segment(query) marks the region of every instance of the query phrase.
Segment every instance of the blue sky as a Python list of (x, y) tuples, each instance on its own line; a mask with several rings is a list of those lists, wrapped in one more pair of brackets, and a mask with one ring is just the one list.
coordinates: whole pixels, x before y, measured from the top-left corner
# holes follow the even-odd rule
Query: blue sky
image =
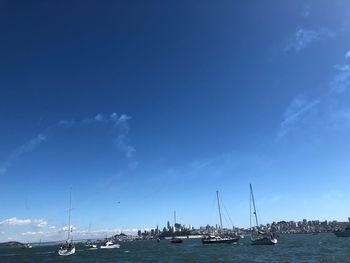
[(1, 89), (0, 104), (1, 127), (0, 132), (0, 240), (56, 240), (64, 237), (63, 229), (67, 226), (67, 212), (70, 186), (73, 194), (72, 222), (76, 236), (100, 235), (165, 225), (176, 209), (179, 222), (196, 226), (218, 223), (214, 192), (218, 189), (234, 224), (241, 227), (249, 226), (249, 183), (253, 183), (261, 222), (310, 219), (346, 220), (348, 216), (350, 157), (350, 2), (340, 1), (220, 1), (107, 1), (102, 3), (97, 1), (1, 2), (0, 13), (1, 42), (0, 85)]

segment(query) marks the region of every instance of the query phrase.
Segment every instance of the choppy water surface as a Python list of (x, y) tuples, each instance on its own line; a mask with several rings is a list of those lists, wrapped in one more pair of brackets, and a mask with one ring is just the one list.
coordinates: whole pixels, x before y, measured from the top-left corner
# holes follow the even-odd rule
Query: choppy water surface
[(67, 257), (60, 257), (57, 253), (57, 246), (35, 247), (31, 249), (0, 249), (0, 263), (25, 262), (350, 262), (350, 238), (338, 238), (331, 234), (321, 234), (319, 235), (283, 235), (279, 237), (278, 244), (274, 246), (251, 246), (248, 237), (239, 241), (237, 244), (228, 244), (202, 245), (200, 240), (186, 240), (181, 244), (173, 244), (168, 241), (162, 241), (158, 243), (155, 241), (138, 241), (122, 243), (120, 249), (100, 250), (90, 250), (86, 249), (82, 246), (76, 246), (77, 250), (75, 255)]

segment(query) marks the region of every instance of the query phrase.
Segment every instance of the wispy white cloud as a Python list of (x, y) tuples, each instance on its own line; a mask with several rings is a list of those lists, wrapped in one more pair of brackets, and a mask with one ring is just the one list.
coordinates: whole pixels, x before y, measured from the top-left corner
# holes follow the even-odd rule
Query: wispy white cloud
[(0, 176), (5, 175), (10, 167), (23, 155), (32, 151), (33, 151), (50, 138), (61, 129), (68, 129), (79, 126), (83, 126), (90, 125), (98, 123), (103, 124), (113, 130), (115, 144), (118, 149), (123, 152), (125, 156), (129, 163), (129, 167), (136, 168), (138, 164), (134, 156), (136, 151), (134, 147), (129, 144), (128, 134), (130, 129), (129, 126), (130, 116), (124, 114), (118, 115), (117, 113), (113, 113), (108, 116), (106, 116), (99, 114), (93, 117), (87, 117), (81, 120), (60, 120), (55, 124), (48, 127), (38, 134), (38, 135), (21, 145), (16, 149), (10, 155), (0, 167)]
[(32, 220), (28, 219), (19, 219), (15, 217), (11, 218), (4, 220), (0, 222), (0, 225), (17, 226), (29, 225), (32, 224)]
[(47, 221), (43, 219), (34, 219), (33, 221), (33, 225), (34, 224), (38, 227), (47, 227)]
[[(322, 103), (326, 103), (328, 98), (338, 96), (346, 91), (350, 86), (350, 65), (337, 65), (333, 67), (336, 71), (336, 73), (331, 81), (330, 81), (328, 90), (327, 92), (312, 100), (308, 100), (303, 96), (299, 95), (295, 97), (287, 108), (284, 114), (284, 118), (280, 125), (278, 136), (280, 138), (284, 136), (288, 132), (289, 128), (295, 124), (304, 116), (317, 106)], [(346, 110), (342, 109), (338, 114), (330, 113), (329, 114), (338, 118), (339, 116), (346, 117), (348, 113)]]
[(47, 140), (47, 136), (44, 134), (40, 133), (35, 137), (31, 139), (27, 142), (23, 144), (14, 151), (0, 168), (0, 176), (5, 174), (10, 166), (22, 155), (29, 152), (33, 151), (36, 148), (41, 144)]
[(22, 236), (31, 236), (42, 235), (45, 233), (42, 231), (29, 231), (21, 233)]
[(285, 46), (285, 51), (293, 51), (298, 52), (304, 49), (312, 43), (320, 40), (323, 38), (335, 37), (335, 33), (327, 29), (320, 29), (314, 30), (301, 28), (296, 31), (292, 37), (290, 37)]
[(311, 7), (310, 3), (306, 3), (303, 5), (302, 12), (302, 16), (306, 18), (309, 17), (311, 11)]
[(345, 53), (345, 58), (350, 58), (350, 49), (349, 51), (347, 51), (346, 55)]
[(12, 217), (4, 220), (0, 222), (0, 225), (5, 226), (23, 226), (30, 225), (42, 228), (47, 226), (47, 221), (43, 219), (20, 219), (16, 217)]
[(279, 132), (278, 137), (283, 137), (288, 131), (291, 126), (302, 118), (302, 116), (311, 110), (317, 105), (321, 102), (321, 98), (318, 98), (312, 101), (307, 100), (304, 96), (299, 95), (293, 99), (291, 103), (287, 108), (284, 114), (284, 119), (280, 124), (280, 128)]
[(337, 71), (337, 73), (333, 79), (330, 84), (330, 93), (336, 93), (340, 94), (344, 92), (350, 85), (350, 65), (336, 65), (335, 68)]

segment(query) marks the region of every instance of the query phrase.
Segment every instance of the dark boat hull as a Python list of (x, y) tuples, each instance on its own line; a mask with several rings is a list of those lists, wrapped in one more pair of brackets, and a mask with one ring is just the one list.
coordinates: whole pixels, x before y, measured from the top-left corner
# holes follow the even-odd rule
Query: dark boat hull
[(273, 245), (277, 244), (277, 239), (273, 238), (272, 239), (270, 238), (260, 238), (258, 239), (252, 240), (252, 245)]
[(348, 230), (346, 231), (338, 231), (332, 232), (338, 237), (350, 237), (350, 231)]
[(239, 238), (230, 238), (228, 239), (213, 239), (211, 240), (207, 239), (209, 240), (202, 239), (202, 243), (205, 244), (213, 244), (228, 243), (233, 243), (238, 242)]
[(172, 238), (171, 243), (181, 243), (184, 241), (181, 239), (175, 238), (177, 239), (173, 239)]

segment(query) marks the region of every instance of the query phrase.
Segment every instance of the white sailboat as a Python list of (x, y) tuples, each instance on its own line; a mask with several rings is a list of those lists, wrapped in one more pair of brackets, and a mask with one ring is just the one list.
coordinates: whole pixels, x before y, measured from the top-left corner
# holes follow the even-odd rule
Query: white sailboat
[[(255, 203), (252, 186), (250, 183), (250, 229), (252, 230), (251, 239), (251, 244), (254, 245), (273, 245), (277, 243), (277, 239), (274, 237), (273, 233), (267, 232), (266, 232), (259, 230), (259, 226)], [(253, 204), (253, 208), (254, 210), (253, 214), (255, 215), (256, 227), (256, 231), (254, 232), (253, 233), (251, 219), (252, 214), (251, 210), (251, 204)]]
[(58, 254), (61, 256), (67, 256), (75, 254), (75, 247), (72, 240), (71, 239), (70, 234), (72, 229), (71, 226), (71, 191), (70, 193), (70, 202), (69, 206), (68, 225), (68, 236), (66, 242), (62, 244), (61, 245), (58, 251)]

